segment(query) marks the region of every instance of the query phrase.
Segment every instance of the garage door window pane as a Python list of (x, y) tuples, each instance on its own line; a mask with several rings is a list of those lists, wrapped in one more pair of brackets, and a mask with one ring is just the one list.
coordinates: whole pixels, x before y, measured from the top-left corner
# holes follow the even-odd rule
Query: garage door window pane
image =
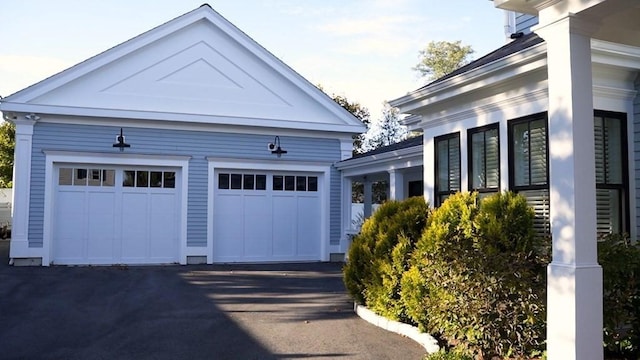
[(60, 168), (59, 171), (59, 185), (72, 185), (72, 177), (73, 169), (69, 168)]
[(295, 176), (285, 176), (285, 191), (294, 191), (295, 189)]
[(135, 171), (124, 171), (123, 178), (123, 187), (133, 187), (135, 184)]
[(175, 188), (175, 172), (164, 172), (164, 188)]
[(87, 176), (87, 170), (85, 169), (75, 169), (74, 184), (74, 185), (85, 186), (86, 186)]
[(100, 186), (101, 184), (101, 170), (99, 169), (92, 169), (89, 171), (88, 184), (90, 186)]
[(242, 189), (242, 175), (240, 174), (231, 174), (231, 189)]
[(148, 187), (149, 179), (149, 172), (145, 171), (137, 171), (136, 174), (136, 187)]
[(273, 190), (283, 190), (283, 176), (273, 176)]
[(102, 170), (102, 186), (107, 186), (111, 187), (115, 185), (115, 170)]
[(256, 190), (266, 190), (266, 175), (256, 175), (256, 182), (255, 186)]
[(253, 190), (254, 188), (254, 179), (255, 179), (253, 174), (246, 174), (244, 175), (243, 184), (243, 189), (246, 190)]
[(308, 177), (308, 191), (313, 191), (313, 192), (317, 191), (318, 186), (318, 182), (317, 177), (313, 176), (309, 176), (311, 177)]
[(162, 187), (162, 181), (163, 177), (161, 172), (152, 171), (151, 173), (150, 171), (150, 187), (152, 187), (157, 188)]
[(221, 173), (218, 177), (218, 189), (229, 189), (229, 183), (230, 177), (229, 179), (229, 174), (225, 174)]
[(297, 176), (296, 179), (296, 190), (299, 191), (306, 191), (306, 186), (307, 178), (304, 176)]

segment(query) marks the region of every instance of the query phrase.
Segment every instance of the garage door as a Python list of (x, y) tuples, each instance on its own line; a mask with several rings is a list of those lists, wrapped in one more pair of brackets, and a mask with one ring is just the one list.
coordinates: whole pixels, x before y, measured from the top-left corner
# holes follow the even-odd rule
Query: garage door
[(315, 261), (321, 259), (321, 209), (320, 178), (317, 174), (219, 170), (214, 177), (213, 261), (218, 262), (257, 262), (280, 261)]
[(59, 264), (148, 264), (173, 263), (179, 261), (178, 220), (179, 222), (178, 204), (179, 170), (170, 168), (108, 167), (96, 165), (58, 165), (56, 169), (57, 183), (54, 201), (53, 242), (53, 262)]

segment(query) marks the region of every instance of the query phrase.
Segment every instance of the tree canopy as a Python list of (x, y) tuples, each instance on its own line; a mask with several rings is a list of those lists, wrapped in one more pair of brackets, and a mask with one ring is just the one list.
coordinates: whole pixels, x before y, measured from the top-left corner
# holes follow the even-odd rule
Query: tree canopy
[(446, 75), (459, 68), (467, 64), (471, 61), (471, 56), (474, 52), (471, 46), (462, 44), (461, 41), (450, 42), (446, 41), (430, 41), (424, 49), (419, 51), (420, 62), (412, 69), (418, 72), (420, 76), (429, 80), (434, 80)]
[[(333, 95), (331, 97), (335, 102), (348, 111), (361, 121), (367, 128), (367, 131), (370, 127), (370, 114), (368, 109), (357, 102), (353, 102), (349, 101), (346, 97), (339, 95)], [(365, 141), (366, 132), (358, 135), (353, 135), (353, 155), (366, 151), (364, 147)], [(319, 87), (321, 90), (323, 88)]]
[(11, 123), (5, 121), (0, 124), (0, 188), (12, 187), (13, 166), (14, 160), (15, 136), (15, 126)]
[(399, 142), (407, 138), (408, 133), (406, 128), (399, 123), (399, 110), (391, 106), (385, 101), (382, 113), (382, 118), (373, 125), (370, 132), (367, 136), (367, 150), (371, 150)]

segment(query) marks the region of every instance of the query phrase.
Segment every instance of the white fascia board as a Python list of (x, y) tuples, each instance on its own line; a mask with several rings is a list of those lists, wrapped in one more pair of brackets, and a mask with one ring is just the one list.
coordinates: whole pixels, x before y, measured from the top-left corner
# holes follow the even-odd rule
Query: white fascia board
[[(239, 117), (217, 116), (194, 114), (155, 112), (124, 110), (69, 107), (17, 103), (3, 101), (0, 105), (0, 109), (5, 115), (18, 114), (31, 114), (29, 113), (91, 118), (110, 118), (143, 120), (170, 121), (182, 123), (195, 123), (209, 125), (234, 126), (262, 128), (268, 128), (321, 131), (334, 133), (359, 134), (363, 132), (364, 127), (361, 123), (357, 125), (314, 123), (287, 120), (259, 119)], [(86, 123), (94, 123), (92, 120)]]
[(423, 146), (419, 145), (408, 148), (352, 159), (350, 159), (335, 163), (335, 167), (346, 176), (363, 175), (369, 173), (415, 167), (423, 165)]
[(484, 65), (431, 86), (419, 89), (389, 102), (391, 106), (398, 107), (401, 113), (412, 113), (416, 110), (435, 103), (444, 101), (454, 97), (458, 97), (465, 93), (494, 86), (507, 79), (515, 77), (542, 67), (546, 65), (546, 44), (544, 42)]
[(636, 70), (640, 69), (640, 47), (631, 46), (627, 45), (600, 40), (594, 39), (591, 40), (592, 54), (592, 63), (609, 65), (632, 70)]

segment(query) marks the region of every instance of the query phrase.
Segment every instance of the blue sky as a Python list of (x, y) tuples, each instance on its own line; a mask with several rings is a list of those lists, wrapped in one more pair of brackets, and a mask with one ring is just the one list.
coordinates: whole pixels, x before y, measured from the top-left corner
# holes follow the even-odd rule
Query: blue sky
[[(327, 92), (340, 94), (369, 108), (373, 119), (379, 119), (383, 101), (398, 97), (424, 84), (410, 68), (418, 62), (418, 51), (431, 40), (461, 41), (477, 50), (474, 59), (504, 44), (503, 11), (494, 8), (492, 1), (482, 0), (210, 0), (209, 4), (222, 15), (314, 84), (321, 84)], [(205, 0), (15, 0), (2, 2), (0, 9), (4, 21), (0, 34), (0, 96), (6, 96), (17, 91), (200, 6)]]

